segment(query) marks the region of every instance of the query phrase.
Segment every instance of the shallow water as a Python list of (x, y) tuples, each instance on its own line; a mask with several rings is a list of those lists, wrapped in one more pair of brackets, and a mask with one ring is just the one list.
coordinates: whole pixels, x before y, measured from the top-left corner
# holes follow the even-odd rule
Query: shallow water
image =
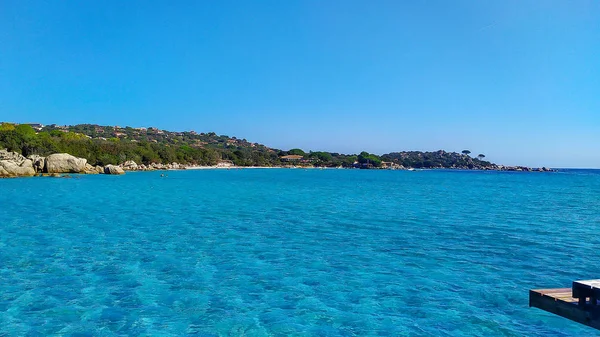
[(600, 174), (596, 171), (569, 171), (557, 173), (516, 173), (437, 171), (283, 170), (210, 170), (169, 172), (166, 179), (156, 172), (130, 173), (124, 176), (81, 176), (74, 179), (34, 178), (0, 180), (0, 336), (122, 336), (310, 336), (594, 336), (598, 332), (527, 306), (529, 288), (568, 287), (574, 279), (600, 278)]

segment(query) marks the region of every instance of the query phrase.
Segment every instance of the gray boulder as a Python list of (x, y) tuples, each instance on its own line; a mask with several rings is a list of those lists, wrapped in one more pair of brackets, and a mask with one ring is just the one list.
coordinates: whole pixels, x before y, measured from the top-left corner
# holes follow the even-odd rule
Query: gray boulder
[(36, 173), (33, 167), (31, 160), (26, 159), (19, 163), (18, 161), (8, 160), (0, 160), (0, 177), (13, 177), (32, 176)]
[(44, 169), (45, 165), (45, 157), (44, 157), (37, 155), (31, 155), (26, 158), (30, 159), (33, 163), (33, 168), (35, 169), (36, 173), (42, 173)]
[(26, 159), (28, 159), (18, 153), (14, 152), (7, 151), (7, 149), (1, 149), (0, 152), (0, 160), (14, 161), (15, 162), (20, 163)]
[(55, 154), (49, 155), (46, 159), (45, 165), (44, 172), (49, 173), (81, 173), (85, 172), (86, 165), (87, 161), (86, 159), (76, 157), (69, 154), (63, 153)]
[(108, 165), (104, 167), (104, 173), (107, 174), (119, 175), (125, 173), (123, 169), (121, 167), (113, 165)]
[(3, 148), (0, 152), (0, 177), (10, 177), (31, 176), (35, 175), (35, 170), (33, 167), (33, 162), (18, 153), (14, 152), (10, 152)]
[(139, 167), (135, 161), (129, 160), (122, 164), (122, 168), (125, 170), (134, 171), (139, 169)]
[(97, 174), (99, 173), (94, 166), (91, 165), (86, 163), (85, 166), (85, 171), (83, 171), (87, 174)]

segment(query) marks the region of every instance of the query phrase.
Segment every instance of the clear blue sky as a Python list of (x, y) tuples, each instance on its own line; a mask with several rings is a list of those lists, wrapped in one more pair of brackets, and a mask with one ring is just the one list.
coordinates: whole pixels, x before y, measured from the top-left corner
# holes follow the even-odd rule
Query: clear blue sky
[(364, 150), (378, 154), (400, 150), (471, 150), (499, 163), (569, 167), (600, 167), (600, 1), (509, 0), (493, 1), (314, 1), (310, 0), (236, 1), (0, 1), (0, 120), (65, 124), (90, 123), (126, 126), (153, 126), (170, 130), (212, 131), (284, 149), (293, 147), (349, 153)]

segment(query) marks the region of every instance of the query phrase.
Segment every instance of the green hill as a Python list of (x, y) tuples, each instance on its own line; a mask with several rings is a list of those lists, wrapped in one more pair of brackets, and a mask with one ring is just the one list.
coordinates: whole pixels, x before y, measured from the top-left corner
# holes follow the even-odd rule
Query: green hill
[(214, 165), (223, 160), (230, 161), (239, 166), (269, 166), (292, 165), (334, 167), (349, 167), (372, 168), (388, 167), (489, 169), (498, 169), (497, 165), (469, 156), (466, 150), (463, 154), (442, 151), (430, 152), (395, 152), (379, 156), (365, 152), (352, 155), (327, 152), (305, 152), (300, 149), (285, 151), (250, 142), (246, 140), (213, 133), (179, 132), (168, 131), (150, 127), (140, 128), (86, 124), (67, 126), (52, 125), (0, 123), (0, 147), (20, 153), (25, 156), (36, 154), (44, 156), (54, 153), (68, 153), (78, 157), (86, 158), (91, 165), (119, 164), (129, 160), (145, 164), (174, 162), (197, 165)]

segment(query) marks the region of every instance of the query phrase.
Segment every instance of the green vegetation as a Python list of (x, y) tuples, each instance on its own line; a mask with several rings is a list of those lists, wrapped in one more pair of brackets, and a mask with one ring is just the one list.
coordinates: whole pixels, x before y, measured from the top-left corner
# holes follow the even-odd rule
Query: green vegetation
[(154, 128), (137, 128), (86, 124), (71, 126), (44, 126), (34, 125), (36, 129), (29, 125), (21, 124), (0, 123), (0, 147), (20, 153), (26, 156), (34, 154), (45, 156), (54, 153), (68, 153), (78, 157), (86, 158), (91, 165), (119, 164), (129, 160), (144, 164), (157, 163), (165, 164), (174, 162), (198, 165), (214, 165), (223, 160), (228, 160), (239, 166), (269, 166), (290, 165), (290, 162), (282, 161), (281, 157), (287, 155), (300, 155), (303, 159), (295, 161), (293, 165), (328, 167), (346, 167), (375, 168), (390, 165), (419, 168), (491, 168), (493, 164), (482, 160), (485, 156), (480, 154), (477, 160), (468, 156), (471, 152), (466, 149), (463, 154), (442, 151), (432, 152), (395, 152), (380, 156), (363, 151), (358, 155), (350, 155), (326, 152), (306, 152), (298, 148), (286, 151), (271, 148), (255, 143), (251, 143), (246, 140), (213, 133), (179, 132), (171, 132)]
[(292, 149), (287, 152), (288, 155), (298, 155), (305, 156), (306, 154), (303, 150), (299, 149)]
[(369, 165), (376, 167), (380, 167), (381, 165), (382, 160), (376, 155), (367, 153), (369, 152), (367, 152), (362, 151), (358, 156), (358, 163), (362, 164), (368, 167), (369, 167)]
[(225, 136), (218, 136), (213, 133), (197, 135), (189, 132), (181, 133), (166, 132), (154, 129), (147, 130), (128, 128), (103, 127), (94, 125), (79, 125), (68, 127), (48, 126), (37, 132), (29, 125), (15, 125), (4, 123), (0, 125), (0, 147), (20, 153), (26, 156), (33, 154), (46, 155), (63, 152), (87, 159), (93, 165), (118, 164), (128, 160), (146, 164), (155, 163), (170, 163), (175, 162), (202, 165), (214, 165), (223, 159), (231, 160), (237, 165), (243, 166), (256, 165), (268, 165), (279, 160), (276, 152), (264, 146)]
[(448, 152), (441, 150), (433, 152), (424, 152), (416, 151), (402, 152), (386, 154), (381, 156), (382, 160), (388, 162), (400, 162), (404, 167), (423, 168), (458, 168), (477, 169), (494, 168), (495, 165), (487, 161), (472, 158), (466, 154), (461, 154), (453, 152)]

